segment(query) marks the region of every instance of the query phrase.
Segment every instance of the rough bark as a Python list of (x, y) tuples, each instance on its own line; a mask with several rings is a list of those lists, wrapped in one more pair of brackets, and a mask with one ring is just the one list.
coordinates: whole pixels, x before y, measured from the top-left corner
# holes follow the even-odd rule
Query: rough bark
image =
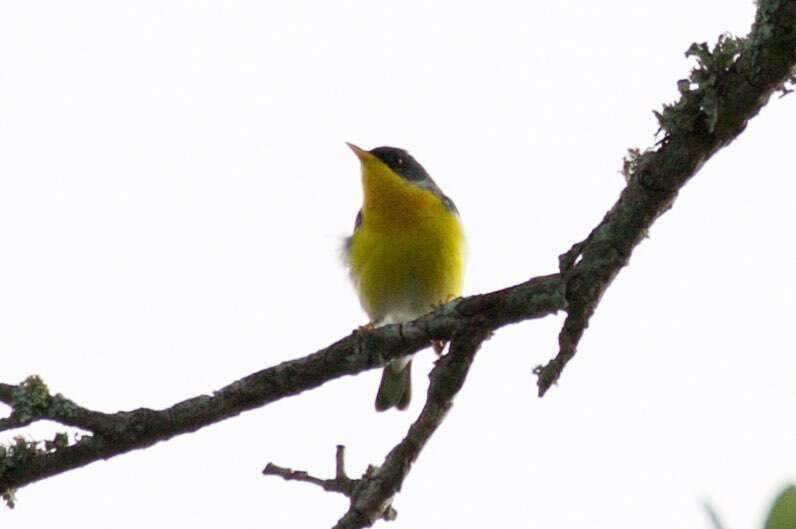
[(14, 443), (0, 448), (0, 490), (8, 500), (13, 489), (94, 462), (157, 443), (314, 388), (336, 378), (383, 366), (390, 360), (420, 351), (434, 340), (451, 341), (451, 350), (434, 367), (425, 406), (404, 439), (388, 454), (383, 463), (358, 480), (345, 476), (339, 451), (337, 477), (326, 481), (269, 463), (265, 473), (313, 483), (351, 497), (351, 507), (335, 527), (367, 527), (380, 518), (394, 517), (391, 501), (426, 442), (442, 422), (466, 376), (476, 353), (488, 335), (503, 326), (565, 310), (568, 314), (559, 335), (559, 352), (547, 365), (535, 368), (540, 397), (559, 380), (604, 293), (658, 217), (671, 207), (680, 190), (711, 156), (734, 140), (777, 90), (786, 92), (786, 82), (792, 82), (796, 60), (796, 0), (759, 0), (756, 18), (749, 35), (743, 39), (722, 36), (712, 50), (705, 44), (694, 44), (686, 54), (696, 57), (698, 64), (689, 78), (678, 83), (682, 97), (657, 114), (663, 136), (653, 149), (642, 152), (632, 149), (624, 167), (627, 184), (616, 202), (586, 238), (560, 256), (559, 272), (491, 293), (457, 299), (410, 323), (357, 332), (309, 356), (285, 362), (242, 378), (209, 395), (200, 395), (161, 410), (141, 409), (106, 414), (82, 407), (59, 395), (51, 395), (43, 382), (35, 376), (18, 385), (0, 384), (0, 401), (12, 407), (11, 415), (0, 421), (0, 431), (21, 428), (39, 420), (49, 420), (89, 432), (73, 442), (63, 433), (42, 444), (19, 437)]

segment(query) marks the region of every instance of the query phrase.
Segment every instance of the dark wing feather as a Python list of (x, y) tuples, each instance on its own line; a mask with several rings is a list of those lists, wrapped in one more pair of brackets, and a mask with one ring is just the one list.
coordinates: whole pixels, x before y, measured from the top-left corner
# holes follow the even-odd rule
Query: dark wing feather
[[(350, 253), (352, 243), (353, 235), (344, 239), (343, 249), (344, 253), (344, 257), (347, 259)], [(354, 233), (358, 230), (362, 223), (362, 210), (360, 209), (357, 214), (355, 219), (354, 228)]]

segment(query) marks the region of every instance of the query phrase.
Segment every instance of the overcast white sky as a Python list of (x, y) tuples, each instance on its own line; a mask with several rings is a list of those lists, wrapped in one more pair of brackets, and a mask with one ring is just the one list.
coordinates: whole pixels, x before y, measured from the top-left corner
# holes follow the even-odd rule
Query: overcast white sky
[[(753, 0), (565, 2), (400, 2), (84, 1), (0, 1), (0, 381), (12, 383), (38, 372), (53, 389), (89, 407), (108, 410), (167, 406), (278, 362), (313, 352), (367, 322), (338, 258), (340, 239), (350, 231), (361, 197), (358, 162), (343, 142), (408, 148), (459, 206), (470, 241), (465, 293), (484, 292), (556, 270), (558, 255), (590, 232), (624, 186), (619, 170), (626, 148), (651, 146), (656, 125), (651, 111), (676, 98), (676, 83), (692, 66), (682, 55), (692, 41), (713, 41), (724, 31), (745, 35), (753, 19)], [(710, 500), (731, 529), (759, 527), (775, 491), (796, 478), (794, 353), (793, 142), (796, 96), (772, 101), (739, 140), (711, 160), (654, 228), (607, 293), (561, 383), (540, 401), (530, 369), (554, 355), (562, 316), (503, 329), (485, 345), (448, 419), (423, 453), (394, 503), (400, 517), (390, 527), (708, 528), (700, 502)], [(329, 527), (348, 508), (345, 498), (259, 474), (268, 461), (331, 476), (335, 444), (346, 444), (351, 474), (380, 463), (421, 407), (433, 354), (427, 351), (415, 361), (415, 399), (408, 413), (374, 413), (377, 372), (349, 378), (164, 444), (65, 474), (20, 490), (16, 511), (0, 510), (0, 526), (17, 528), (260, 527)], [(41, 425), (25, 435), (42, 436), (52, 430)]]

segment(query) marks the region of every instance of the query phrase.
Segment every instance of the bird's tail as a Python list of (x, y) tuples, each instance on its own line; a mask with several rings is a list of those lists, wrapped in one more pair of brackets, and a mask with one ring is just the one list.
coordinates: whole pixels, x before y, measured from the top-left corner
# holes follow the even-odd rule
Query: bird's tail
[(407, 362), (398, 360), (391, 362), (384, 368), (381, 381), (375, 401), (375, 407), (377, 411), (384, 411), (393, 407), (403, 410), (407, 408), (411, 399), (411, 359)]

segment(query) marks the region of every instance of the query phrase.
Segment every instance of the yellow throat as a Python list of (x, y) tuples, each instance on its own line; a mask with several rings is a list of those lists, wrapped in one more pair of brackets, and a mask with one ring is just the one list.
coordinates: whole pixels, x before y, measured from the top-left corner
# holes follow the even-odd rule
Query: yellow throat
[(362, 305), (373, 323), (402, 321), (414, 318), (431, 310), (435, 304), (442, 303), (460, 294), (463, 276), (464, 258), (464, 236), (460, 221), (452, 202), (443, 195), (421, 167), (404, 151), (391, 149), (408, 157), (405, 161), (386, 158), (401, 171), (403, 163), (416, 165), (428, 181), (411, 174), (413, 181), (398, 173), (373, 153), (385, 148), (375, 149), (370, 152), (351, 146), (361, 161), (364, 200), (361, 212), (361, 221), (347, 245), (349, 265)]

